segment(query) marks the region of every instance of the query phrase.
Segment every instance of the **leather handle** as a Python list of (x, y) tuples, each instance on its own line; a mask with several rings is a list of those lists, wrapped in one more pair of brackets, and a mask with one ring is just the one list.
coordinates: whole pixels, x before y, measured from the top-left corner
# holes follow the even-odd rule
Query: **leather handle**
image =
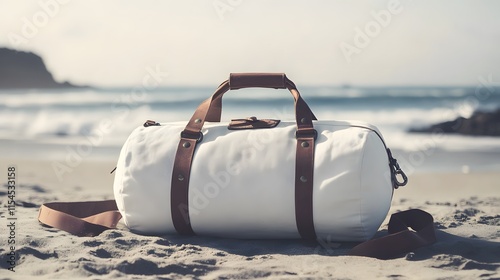
[[(217, 109), (211, 109), (215, 106), (221, 105), (221, 103), (218, 103), (225, 93), (230, 90), (230, 80), (225, 80), (216, 90), (212, 96), (201, 103), (189, 121), (183, 133), (185, 135), (191, 135), (191, 138), (199, 135), (203, 126), (205, 121), (213, 121), (217, 122), (220, 121), (221, 106)], [(316, 118), (305, 101), (302, 98), (294, 83), (291, 81), (283, 74), (285, 86), (290, 92), (294, 98), (295, 102), (295, 116), (299, 133), (304, 133), (305, 129), (308, 133), (312, 133), (313, 127), (312, 120), (316, 120)], [(269, 73), (262, 77), (271, 77)], [(253, 73), (249, 76), (255, 77)], [(244, 74), (242, 77), (246, 77)], [(244, 80), (248, 78), (243, 78)]]
[(231, 73), (229, 80), (229, 86), (231, 90), (254, 87), (266, 88), (285, 89), (287, 84), (285, 83), (286, 77), (284, 73)]
[[(286, 76), (284, 73), (231, 73), (229, 79), (221, 84), (213, 95), (204, 121), (215, 122), (220, 122), (222, 111), (222, 96), (229, 90), (233, 90), (245, 88), (250, 88), (254, 87), (261, 88), (289, 89), (296, 103), (300, 96), (300, 94), (296, 88), (295, 84), (290, 80)], [(312, 112), (308, 105), (304, 102), (300, 106), (310, 115), (312, 120), (318, 120)]]

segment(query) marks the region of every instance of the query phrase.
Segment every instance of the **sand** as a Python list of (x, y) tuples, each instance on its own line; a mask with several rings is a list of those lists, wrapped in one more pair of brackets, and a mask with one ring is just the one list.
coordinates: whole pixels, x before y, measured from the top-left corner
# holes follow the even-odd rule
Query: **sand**
[[(49, 161), (40, 160), (36, 161), (4, 159), (0, 161), (0, 173), (2, 185), (0, 192), (1, 215), (0, 246), (0, 279), (30, 279), (34, 278), (61, 279), (89, 278), (94, 279), (122, 278), (127, 279), (244, 279), (253, 278), (303, 279), (500, 279), (500, 172), (444, 173), (419, 173), (411, 175), (409, 185), (396, 191), (390, 213), (411, 208), (418, 208), (428, 211), (434, 216), (438, 242), (429, 247), (418, 249), (404, 256), (391, 260), (382, 260), (344, 255), (354, 244), (321, 244), (297, 240), (240, 240), (199, 237), (161, 236), (141, 236), (130, 232), (121, 224), (117, 230), (109, 230), (96, 237), (76, 237), (62, 231), (40, 225), (37, 220), (38, 207), (43, 203), (57, 201), (99, 200), (113, 198), (112, 187), (113, 176), (108, 174), (114, 167), (114, 162), (102, 161), (84, 161), (63, 176), (61, 181), (55, 174)], [(14, 268), (15, 272), (9, 271), (9, 231), (7, 227), (6, 195), (7, 167), (12, 164), (16, 165), (16, 223), (15, 234), (17, 262)], [(386, 220), (377, 235), (384, 235), (386, 226)]]

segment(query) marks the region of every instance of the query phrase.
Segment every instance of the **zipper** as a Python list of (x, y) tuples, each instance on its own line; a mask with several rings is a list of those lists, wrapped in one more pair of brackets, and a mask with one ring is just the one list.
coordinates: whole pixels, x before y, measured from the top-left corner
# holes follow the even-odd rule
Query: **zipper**
[[(387, 146), (385, 142), (379, 132), (374, 129), (365, 126), (351, 125), (353, 127), (358, 127), (370, 130), (374, 132), (378, 136), (382, 142), (386, 150), (389, 160), (389, 165), (391, 173), (391, 179), (394, 189), (398, 189), (398, 188), (407, 184), (408, 180), (407, 176), (404, 172), (400, 167), (396, 159), (392, 155), (391, 150)], [(145, 127), (156, 126), (160, 126), (160, 123), (152, 120), (147, 120), (143, 126)], [(113, 171), (110, 173), (113, 173), (114, 169)]]

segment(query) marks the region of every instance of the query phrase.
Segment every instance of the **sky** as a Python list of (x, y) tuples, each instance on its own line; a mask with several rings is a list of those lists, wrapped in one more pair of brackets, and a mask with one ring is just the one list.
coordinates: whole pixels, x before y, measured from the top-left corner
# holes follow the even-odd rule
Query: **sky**
[(440, 1), (424, 0), (420, 1), (392, 0), (373, 1), (215, 0), (192, 0), (174, 1), (145, 0), (141, 1), (51, 0), (24, 1), (0, 0), (0, 46), (35, 52), (41, 56), (57, 81), (69, 81), (73, 83), (107, 87), (138, 85), (152, 68), (166, 77), (160, 81), (162, 86), (190, 85), (195, 86), (215, 86), (227, 78), (230, 72), (284, 72), (299, 85), (412, 86), (455, 85), (478, 85), (478, 77), (492, 76), (493, 81), (500, 82), (500, 1)]

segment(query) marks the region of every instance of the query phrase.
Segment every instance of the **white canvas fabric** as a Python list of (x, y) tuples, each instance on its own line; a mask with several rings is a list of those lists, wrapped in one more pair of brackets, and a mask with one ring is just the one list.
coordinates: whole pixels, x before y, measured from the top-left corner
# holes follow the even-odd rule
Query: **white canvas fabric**
[[(203, 141), (197, 145), (194, 155), (189, 186), (189, 210), (191, 225), (196, 234), (224, 237), (243, 238), (300, 238), (295, 219), (295, 184), (296, 122), (281, 121), (276, 128), (240, 130), (227, 130), (228, 123), (205, 123), (203, 129)], [(367, 123), (339, 121), (314, 121), (314, 127), (318, 133), (314, 156), (313, 210), (314, 227), (318, 238), (340, 241), (360, 241), (371, 239), (388, 213), (393, 191), (388, 155), (380, 131)], [(170, 190), (172, 170), (181, 132), (186, 127), (186, 122), (163, 123), (159, 126), (139, 127), (134, 130), (122, 148), (115, 173), (114, 191), (116, 202), (126, 224), (131, 230), (142, 233), (155, 234), (176, 233), (172, 222), (170, 206)]]

